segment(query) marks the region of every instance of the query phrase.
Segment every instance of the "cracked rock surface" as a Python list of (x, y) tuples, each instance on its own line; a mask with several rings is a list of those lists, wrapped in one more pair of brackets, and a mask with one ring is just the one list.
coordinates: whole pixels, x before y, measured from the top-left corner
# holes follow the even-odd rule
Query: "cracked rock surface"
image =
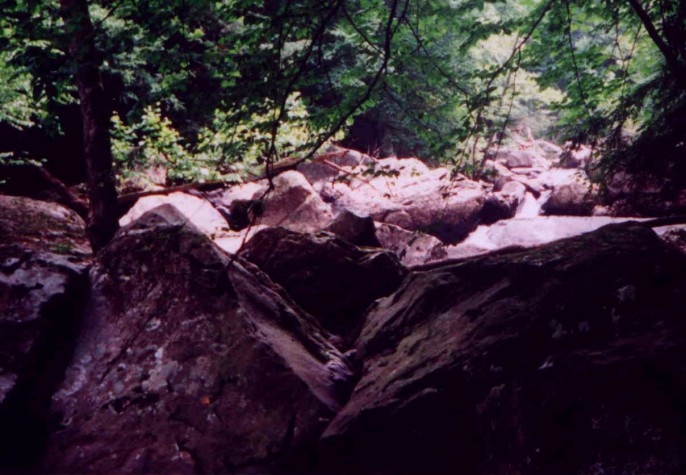
[(223, 253), (168, 204), (151, 211), (121, 231), (98, 257), (91, 274), (92, 296), (72, 363), (65, 380), (53, 399), (53, 411), (61, 416), (61, 426), (49, 440), (46, 469), (59, 473), (254, 473), (269, 473), (275, 461), (318, 437), (343, 400), (351, 374), (344, 359), (314, 319), (300, 310), (268, 277), (252, 265)]
[(77, 214), (57, 204), (24, 198), (0, 196), (0, 469), (17, 465), (30, 465), (38, 456), (45, 433), (47, 409), (52, 391), (59, 382), (69, 357), (74, 331), (87, 295), (87, 273), (91, 257), (91, 251), (86, 238), (84, 222)]
[(686, 465), (686, 438), (682, 419), (686, 396), (686, 256), (664, 243), (650, 230), (635, 223), (607, 225), (597, 231), (530, 250), (511, 249), (455, 263), (431, 266), (411, 274), (395, 294), (378, 302), (368, 315), (356, 347), (364, 369), (349, 401), (324, 433), (325, 464), (314, 473), (340, 474), (573, 474), (680, 473)]

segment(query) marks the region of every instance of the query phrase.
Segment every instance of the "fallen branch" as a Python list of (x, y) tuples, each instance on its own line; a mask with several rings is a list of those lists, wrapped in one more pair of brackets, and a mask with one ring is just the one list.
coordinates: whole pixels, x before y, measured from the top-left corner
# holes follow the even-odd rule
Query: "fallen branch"
[(11, 194), (32, 198), (56, 202), (72, 210), (85, 220), (88, 219), (88, 203), (79, 197), (62, 182), (42, 166), (28, 162), (21, 165), (12, 165), (0, 167), (0, 173), (8, 182), (8, 186), (5, 191)]
[(75, 212), (85, 220), (88, 220), (88, 206), (86, 202), (78, 197), (61, 181), (48, 172), (46, 169), (40, 166), (35, 166), (38, 172), (50, 187), (59, 197), (61, 203)]

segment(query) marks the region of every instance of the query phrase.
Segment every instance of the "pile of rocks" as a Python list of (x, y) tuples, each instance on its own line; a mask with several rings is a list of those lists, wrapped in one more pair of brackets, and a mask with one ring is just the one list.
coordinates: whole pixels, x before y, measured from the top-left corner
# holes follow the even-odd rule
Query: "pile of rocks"
[[(539, 140), (527, 150), (500, 150), (484, 163), (491, 181), (476, 181), (459, 174), (455, 176), (448, 167), (431, 168), (416, 158), (396, 158), (376, 159), (356, 151), (337, 148), (312, 162), (303, 163), (268, 180), (263, 179), (204, 194), (175, 193), (142, 198), (120, 222), (124, 225), (163, 203), (172, 204), (226, 252), (236, 253), (259, 231), (269, 227), (282, 227), (292, 231), (312, 233), (327, 230), (338, 234), (337, 229), (357, 226), (357, 222), (369, 218), (376, 230), (375, 237), (365, 245), (379, 245), (394, 252), (405, 265), (412, 266), (452, 257), (461, 257), (485, 251), (477, 247), (463, 246), (456, 250), (452, 246), (462, 241), (480, 225), (488, 225), (515, 217), (536, 217), (542, 211), (548, 214), (587, 215), (593, 211), (597, 196), (582, 168), (557, 168), (565, 156), (560, 148)], [(574, 226), (575, 231), (552, 236), (548, 241), (599, 227), (599, 221), (596, 226)], [(246, 206), (259, 206), (259, 213), (246, 211)], [(577, 152), (581, 157), (574, 163), (581, 166), (585, 163), (582, 152)], [(526, 245), (527, 237), (520, 241)]]
[(553, 144), (540, 140), (536, 140), (520, 145), (520, 150), (504, 149), (490, 155), (489, 159), (484, 162), (485, 170), (489, 171), (496, 190), (500, 190), (512, 182), (525, 186), (528, 201), (538, 203), (531, 210), (524, 210), (528, 217), (541, 213), (549, 215), (592, 215), (599, 200), (598, 190), (590, 181), (585, 170), (591, 157), (591, 150), (585, 147), (574, 150), (565, 150)]
[[(164, 203), (128, 223), (96, 257), (89, 254), (82, 220), (57, 204), (0, 196), (0, 472), (4, 473), (349, 475), (470, 473), (475, 474), (682, 473), (686, 465), (686, 440), (682, 425), (686, 376), (686, 328), (683, 324), (683, 303), (686, 298), (686, 256), (639, 223), (614, 224), (586, 234), (528, 250), (511, 249), (452, 263), (436, 263), (408, 272), (393, 253), (373, 248), (387, 233), (412, 232), (383, 222), (376, 237), (374, 220), (342, 215), (323, 232), (303, 233), (272, 226), (257, 233), (237, 255), (224, 252), (207, 236), (222, 226), (201, 229), (190, 222), (194, 215), (217, 212), (204, 201), (184, 197), (185, 211)], [(430, 240), (412, 244), (429, 250)]]

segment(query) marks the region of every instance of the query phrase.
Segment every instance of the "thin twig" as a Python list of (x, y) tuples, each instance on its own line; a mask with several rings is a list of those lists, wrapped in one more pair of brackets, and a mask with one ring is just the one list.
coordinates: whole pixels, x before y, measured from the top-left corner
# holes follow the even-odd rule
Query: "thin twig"
[(574, 70), (578, 89), (579, 91), (580, 98), (587, 116), (590, 120), (591, 114), (590, 109), (589, 109), (585, 93), (582, 86), (580, 72), (578, 66), (572, 35), (572, 16), (570, 7), (568, 2), (564, 2), (566, 8), (568, 23), (566, 29), (566, 33), (568, 40)]

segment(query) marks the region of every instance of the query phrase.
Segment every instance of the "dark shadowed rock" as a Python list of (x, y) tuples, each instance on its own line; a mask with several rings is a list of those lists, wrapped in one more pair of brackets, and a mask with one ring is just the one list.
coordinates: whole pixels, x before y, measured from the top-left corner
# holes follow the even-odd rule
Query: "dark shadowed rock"
[(586, 216), (591, 215), (596, 204), (596, 199), (590, 195), (588, 190), (581, 185), (575, 184), (567, 184), (556, 188), (552, 193), (549, 199), (543, 204), (542, 208), (545, 213), (549, 215), (575, 215)]
[(510, 181), (505, 184), (500, 191), (489, 194), (486, 199), (480, 214), (480, 221), (484, 224), (491, 224), (504, 219), (508, 219), (513, 217), (523, 202), (527, 191), (526, 186), (519, 182), (515, 181)]
[(681, 169), (670, 166), (669, 170), (656, 174), (643, 171), (639, 173), (629, 171), (621, 168), (613, 172), (606, 180), (606, 187), (603, 191), (603, 198), (611, 207), (612, 214), (621, 216), (630, 214), (646, 216), (686, 214), (686, 187), (682, 184), (686, 173), (683, 173), (683, 163)]
[(0, 164), (0, 193), (9, 195), (26, 197), (38, 200), (56, 202), (74, 211), (83, 218), (87, 218), (88, 208), (86, 202), (52, 174), (45, 167), (27, 163), (20, 164)]
[(480, 214), (480, 222), (484, 224), (492, 224), (498, 221), (511, 218), (514, 216), (516, 210), (516, 206), (513, 207), (510, 202), (502, 197), (495, 194), (491, 194), (485, 199), (484, 206)]
[(53, 398), (53, 410), (61, 416), (61, 427), (50, 437), (46, 470), (61, 473), (270, 473), (271, 462), (302, 444), (315, 439), (338, 407), (350, 374), (337, 349), (328, 342), (328, 337), (311, 317), (304, 314), (257, 268), (240, 260), (232, 261), (170, 204), (151, 211), (121, 231), (101, 253), (91, 273), (92, 297), (74, 358), (63, 385)]
[(363, 311), (375, 300), (390, 294), (399, 286), (406, 273), (396, 257), (388, 251), (360, 249), (328, 233), (310, 235), (297, 233), (281, 228), (269, 228), (256, 234), (241, 252), (241, 256), (257, 265), (286, 290), (291, 297), (307, 311), (316, 316), (326, 329), (338, 335), (348, 336), (361, 325)]
[(73, 212), (57, 204), (24, 198), (0, 196), (0, 473), (9, 466), (24, 466), (33, 464), (39, 456), (45, 436), (47, 411), (51, 395), (62, 376), (69, 357), (75, 328), (87, 296), (87, 274), (91, 251), (85, 236), (85, 227), (82, 219)]
[(670, 225), (672, 226), (667, 226), (656, 228), (654, 230), (662, 240), (674, 246), (686, 254), (686, 225)]
[(686, 399), (686, 324), (683, 305), (686, 298), (686, 257), (658, 239), (652, 231), (639, 224), (609, 225), (595, 232), (528, 251), (507, 251), (411, 274), (396, 294), (381, 301), (371, 311), (357, 343), (358, 355), (364, 363), (363, 373), (347, 405), (342, 409), (324, 434), (327, 462), (319, 473), (371, 474), (609, 474), (682, 473), (686, 467), (686, 434), (682, 414)]
[(566, 147), (564, 151), (560, 154), (560, 168), (582, 168), (591, 161), (592, 155), (592, 148), (583, 145), (579, 145), (575, 148), (571, 147)]
[(372, 218), (368, 217), (363, 217), (346, 210), (344, 210), (339, 213), (331, 224), (326, 229), (326, 230), (347, 241), (357, 246), (378, 247), (382, 247), (376, 236), (376, 231), (375, 224)]

